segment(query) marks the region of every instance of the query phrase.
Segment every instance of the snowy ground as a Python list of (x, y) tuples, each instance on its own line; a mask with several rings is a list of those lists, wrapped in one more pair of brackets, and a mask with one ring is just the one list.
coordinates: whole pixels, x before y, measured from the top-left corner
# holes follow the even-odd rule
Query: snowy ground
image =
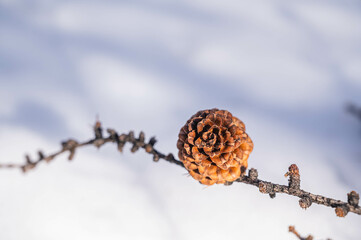
[[(216, 107), (228, 110), (244, 121), (255, 146), (248, 165), (258, 168), (260, 178), (286, 184), (283, 175), (292, 162), (300, 167), (303, 188), (312, 192), (344, 200), (351, 189), (361, 192), (361, 144), (360, 123), (344, 111), (345, 102), (361, 103), (361, 2), (357, 0), (289, 1), (180, 1), (174, 2), (158, 0), (107, 1), (32, 1), (0, 0), (0, 162), (22, 162), (25, 153), (35, 154), (39, 149), (49, 152), (58, 150), (60, 141), (72, 137), (84, 141), (92, 136), (91, 127), (98, 113), (105, 127), (112, 127), (121, 132), (144, 130), (148, 137), (157, 135), (157, 147), (160, 151), (177, 153), (176, 142), (179, 129), (192, 114), (201, 109)], [(289, 224), (305, 234), (311, 233), (318, 239), (361, 239), (361, 217), (351, 213), (344, 219), (336, 218), (333, 209), (314, 205), (306, 211), (300, 209), (295, 198), (279, 195), (274, 199), (259, 193), (256, 188), (242, 184), (204, 187), (186, 175), (183, 169), (165, 162), (153, 163), (151, 157), (142, 152), (119, 154), (111, 144), (98, 151), (87, 147), (78, 152), (73, 162), (68, 162), (65, 155), (48, 165), (44, 164), (25, 176), (16, 171), (0, 171), (0, 240), (99, 239), (296, 239), (287, 232)]]

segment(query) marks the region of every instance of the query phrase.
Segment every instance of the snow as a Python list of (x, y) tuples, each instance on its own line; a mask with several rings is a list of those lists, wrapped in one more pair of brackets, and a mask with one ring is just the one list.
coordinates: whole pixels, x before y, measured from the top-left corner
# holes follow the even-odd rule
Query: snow
[[(351, 189), (361, 193), (360, 122), (345, 112), (345, 104), (351, 101), (361, 106), (361, 27), (361, 6), (359, 1), (228, 1), (111, 1), (8, 1), (0, 0), (0, 162), (22, 162), (25, 154), (35, 155), (40, 148), (47, 153), (58, 150), (61, 141), (71, 137), (84, 141), (92, 136), (92, 126), (98, 114), (104, 126), (114, 128), (120, 132), (145, 131), (147, 137), (156, 136), (159, 142), (155, 145), (160, 151), (177, 155), (176, 144), (179, 129), (197, 110), (216, 107), (228, 110), (244, 121), (255, 146), (248, 165), (258, 169), (260, 178), (284, 184), (288, 181), (283, 176), (290, 164), (295, 163), (300, 167), (302, 189), (343, 200)], [(314, 205), (304, 212), (294, 197), (279, 195), (274, 199), (260, 193), (255, 187), (239, 184), (204, 187), (188, 176), (185, 170), (165, 162), (153, 163), (150, 156), (141, 151), (131, 155), (128, 145), (120, 155), (111, 144), (98, 150), (89, 147), (79, 150), (71, 163), (63, 156), (48, 164), (43, 164), (24, 176), (17, 171), (0, 170), (0, 239), (10, 240), (27, 239), (190, 239), (292, 239), (287, 227), (292, 224), (304, 235), (311, 234), (317, 239), (358, 239), (361, 234), (361, 217), (351, 213), (344, 219), (337, 218), (332, 209)]]

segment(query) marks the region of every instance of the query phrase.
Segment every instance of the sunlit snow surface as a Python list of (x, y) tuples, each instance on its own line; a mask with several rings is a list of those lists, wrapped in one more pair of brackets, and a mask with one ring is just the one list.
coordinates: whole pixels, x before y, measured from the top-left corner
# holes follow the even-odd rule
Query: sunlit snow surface
[[(244, 121), (255, 146), (248, 165), (258, 169), (260, 178), (283, 184), (288, 182), (283, 176), (290, 164), (295, 163), (300, 167), (303, 188), (312, 192), (343, 200), (351, 189), (361, 192), (361, 123), (344, 111), (346, 102), (361, 103), (361, 1), (349, 1), (174, 1), (40, 1), (0, 0), (0, 162), (22, 162), (25, 152), (34, 155), (40, 148), (49, 153), (58, 149), (61, 141), (70, 137), (85, 141), (92, 137), (92, 126), (98, 113), (104, 126), (114, 128), (121, 132), (144, 130), (147, 137), (158, 136), (157, 148), (163, 152), (177, 153), (176, 144), (179, 129), (192, 114), (199, 110), (215, 107), (228, 110)], [(99, 239), (294, 239), (287, 231), (292, 224), (304, 235), (311, 233), (318, 239), (361, 239), (361, 216), (350, 214), (344, 219), (336, 218), (333, 209), (315, 205), (306, 211), (301, 209), (296, 198), (280, 195), (273, 199), (259, 193), (255, 187), (239, 184), (205, 187), (188, 177), (185, 170), (165, 162), (153, 163), (150, 156), (141, 151), (133, 155), (127, 149), (120, 155), (114, 146), (108, 145), (98, 150), (91, 147), (81, 149), (71, 163), (63, 155), (50, 164), (43, 164), (25, 176), (16, 171), (0, 171), (0, 240)]]

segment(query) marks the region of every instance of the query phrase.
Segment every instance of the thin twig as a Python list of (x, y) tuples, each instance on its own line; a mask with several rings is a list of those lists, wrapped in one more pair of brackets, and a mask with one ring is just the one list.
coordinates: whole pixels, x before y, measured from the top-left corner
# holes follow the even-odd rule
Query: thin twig
[(302, 237), (301, 236), (296, 230), (294, 226), (289, 226), (289, 232), (291, 232), (295, 235), (296, 235), (299, 240), (313, 240), (313, 236), (312, 235), (308, 235), (306, 238)]
[[(72, 160), (78, 148), (89, 145), (93, 145), (98, 148), (109, 142), (116, 143), (119, 151), (122, 152), (125, 144), (132, 143), (131, 152), (133, 153), (142, 148), (148, 153), (153, 155), (153, 161), (157, 162), (161, 159), (177, 165), (184, 168), (183, 163), (175, 158), (172, 153), (166, 155), (153, 148), (157, 140), (153, 137), (147, 142), (145, 142), (145, 135), (142, 131), (137, 138), (132, 130), (128, 134), (124, 134), (119, 135), (114, 129), (107, 129), (108, 137), (103, 137), (103, 130), (99, 121), (97, 121), (93, 129), (95, 135), (93, 139), (80, 143), (72, 139), (62, 142), (62, 149), (56, 152), (47, 156), (39, 150), (37, 160), (32, 160), (27, 154), (25, 164), (0, 164), (0, 169), (20, 169), (25, 173), (34, 168), (43, 161), (50, 162), (63, 153), (69, 152), (68, 160)], [(283, 193), (300, 198), (299, 204), (302, 208), (306, 209), (314, 203), (334, 208), (337, 216), (341, 217), (345, 217), (349, 211), (361, 215), (361, 208), (359, 205), (359, 194), (352, 190), (348, 195), (348, 202), (345, 202), (310, 193), (300, 189), (300, 176), (298, 166), (293, 164), (289, 167), (289, 171), (284, 175), (288, 177), (289, 186), (276, 184), (258, 179), (258, 173), (256, 169), (252, 168), (248, 171), (248, 176), (243, 176), (235, 181), (251, 185), (258, 187), (261, 193), (268, 194), (272, 198), (276, 197), (276, 193)], [(224, 185), (231, 185), (232, 183), (228, 182)]]
[[(289, 232), (293, 233), (299, 240), (312, 240), (314, 239), (312, 235), (308, 235), (307, 237), (302, 237), (296, 230), (294, 226), (289, 226)], [(328, 238), (327, 240), (332, 240)]]

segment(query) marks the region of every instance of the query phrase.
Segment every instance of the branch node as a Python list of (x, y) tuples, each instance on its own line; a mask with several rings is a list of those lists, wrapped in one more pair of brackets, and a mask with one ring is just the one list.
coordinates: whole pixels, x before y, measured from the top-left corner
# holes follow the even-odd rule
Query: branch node
[(72, 160), (75, 154), (75, 150), (78, 145), (78, 142), (72, 139), (67, 140), (69, 141), (62, 142), (63, 151), (69, 151), (70, 153), (69, 158), (68, 156), (68, 160)]
[(126, 142), (127, 138), (127, 135), (125, 134), (121, 134), (119, 137), (119, 141), (122, 142)]
[(100, 139), (96, 139), (93, 144), (94, 144), (95, 147), (99, 149), (105, 142), (106, 141), (102, 138), (98, 138)]
[(142, 143), (144, 143), (145, 139), (145, 135), (143, 131), (141, 131), (139, 135), (138, 141)]
[(285, 175), (285, 177), (289, 177), (288, 182), (289, 180), (289, 182), (288, 186), (291, 193), (293, 193), (300, 189), (300, 177), (299, 170), (296, 164), (291, 164), (288, 171)]
[(118, 151), (121, 152), (123, 151), (123, 148), (127, 140), (128, 136), (129, 135), (123, 134), (121, 134), (118, 138), (118, 142), (117, 140), (118, 146)]
[(29, 155), (27, 155), (25, 157), (26, 159), (26, 163), (22, 166), (21, 167), (21, 171), (22, 169), (23, 173), (25, 173), (30, 170), (34, 168), (36, 166), (36, 162), (32, 162)]
[(22, 169), (23, 173), (25, 173), (32, 169), (37, 165), (35, 164), (27, 164), (23, 166), (21, 166), (21, 171)]
[(131, 149), (132, 154), (133, 153), (135, 152), (139, 149), (139, 145), (136, 143), (134, 143)]
[(101, 124), (99, 120), (97, 120), (94, 126), (93, 131), (94, 129), (95, 139), (99, 139), (103, 138), (103, 133), (102, 135), (103, 128), (102, 130)]
[(118, 144), (119, 140), (119, 137), (116, 131), (113, 129), (108, 128), (107, 131), (110, 136), (110, 138), (111, 140), (117, 142)]
[(76, 140), (70, 139), (69, 140), (62, 142), (62, 148), (64, 151), (68, 150), (72, 148), (75, 148), (77, 145), (78, 144)]
[(125, 144), (124, 142), (118, 142), (118, 143), (117, 147), (119, 152), (122, 153), (123, 149), (123, 148)]
[(145, 145), (145, 150), (147, 153), (151, 153), (153, 150), (153, 149), (152, 145), (148, 144)]
[(260, 192), (265, 194), (268, 193), (268, 194), (272, 192), (272, 184), (271, 184), (267, 182), (259, 182), (259, 186), (258, 184), (259, 190)]
[(134, 131), (130, 131), (128, 135), (128, 138), (130, 142), (134, 142), (135, 140), (135, 138)]
[(153, 147), (157, 141), (155, 137), (153, 137), (155, 136), (151, 137), (148, 143), (150, 145)]
[(32, 164), (33, 162), (31, 160), (29, 155), (26, 155), (25, 158), (26, 160), (26, 164)]
[(70, 154), (69, 153), (68, 159), (69, 161), (73, 160), (75, 153), (75, 148), (69, 150)]
[(39, 161), (43, 160), (45, 157), (42, 151), (38, 151), (38, 153)]
[(338, 207), (336, 207), (335, 212), (338, 217), (344, 217), (348, 214), (349, 210), (347, 206), (343, 205), (342, 205)]
[(299, 204), (302, 209), (306, 209), (310, 207), (312, 204), (312, 200), (309, 196), (305, 195), (303, 195), (299, 201)]
[(153, 146), (155, 145), (156, 141), (155, 137), (151, 137), (148, 143), (147, 144), (146, 143), (144, 147), (146, 152), (149, 153), (153, 152), (154, 150)]
[(175, 159), (172, 153), (169, 153), (165, 158), (166, 160), (171, 161), (175, 160)]
[(348, 199), (348, 203), (353, 206), (356, 207), (357, 207), (359, 203), (360, 197), (358, 193), (354, 191), (351, 191), (351, 192), (347, 194)]
[(47, 164), (48, 163), (54, 159), (54, 156), (52, 155), (45, 157), (44, 160)]
[(248, 175), (251, 180), (253, 181), (257, 180), (258, 176), (258, 172), (257, 169), (253, 168), (249, 169)]
[(274, 192), (270, 192), (272, 193), (269, 193), (270, 198), (273, 199), (276, 197), (276, 193)]

